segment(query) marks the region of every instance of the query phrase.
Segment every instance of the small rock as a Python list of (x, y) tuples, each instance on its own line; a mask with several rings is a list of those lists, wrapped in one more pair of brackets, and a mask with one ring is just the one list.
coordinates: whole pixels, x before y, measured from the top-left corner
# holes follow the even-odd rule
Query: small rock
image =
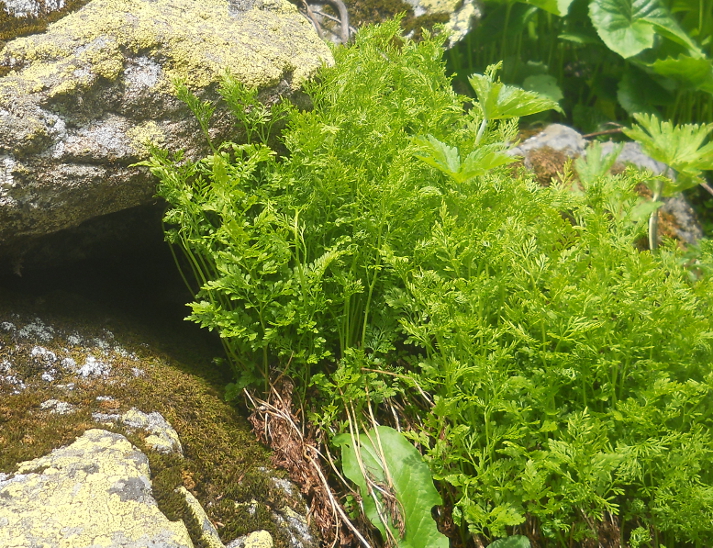
[(482, 17), (482, 11), (480, 2), (473, 0), (405, 0), (413, 6), (414, 14), (418, 17), (424, 15), (447, 14), (449, 18), (444, 27), (449, 34), (448, 47), (452, 47), (465, 38), (472, 28)]
[(50, 399), (45, 401), (40, 404), (40, 408), (44, 410), (50, 410), (50, 413), (55, 414), (64, 415), (72, 413), (76, 411), (75, 407), (69, 403), (54, 399)]
[(544, 147), (547, 147), (556, 151), (565, 153), (567, 156), (574, 157), (583, 154), (588, 142), (579, 133), (570, 127), (559, 124), (550, 124), (546, 129), (534, 136), (527, 139), (507, 153), (512, 156), (523, 156), (525, 159), (525, 165), (531, 170), (533, 166), (528, 159), (530, 153)]
[(151, 448), (159, 452), (167, 454), (172, 452), (183, 457), (183, 449), (178, 434), (160, 413), (154, 412), (147, 414), (135, 408), (133, 408), (122, 415), (97, 413), (92, 414), (95, 421), (103, 423), (119, 422), (131, 428), (135, 428), (145, 430), (151, 434), (145, 438), (146, 444)]
[[(535, 153), (547, 147), (551, 154), (561, 153), (568, 157), (574, 157), (586, 154), (587, 141), (574, 129), (558, 124), (552, 124), (543, 131), (525, 141), (507, 153), (511, 155), (523, 156), (525, 166), (536, 171), (538, 166), (534, 165)], [(687, 243), (694, 243), (703, 237), (703, 231), (696, 217), (695, 212), (681, 194), (673, 197), (663, 199), (664, 203), (660, 211), (665, 214), (669, 215), (672, 221), (667, 224), (675, 236), (680, 240)], [(665, 172), (667, 166), (651, 158), (644, 152), (639, 143), (633, 142), (626, 142), (614, 166), (622, 167), (627, 164), (632, 164), (642, 169), (646, 169), (657, 175)], [(603, 154), (610, 153), (614, 145), (611, 141), (601, 145)]]
[(77, 374), (85, 378), (90, 377), (106, 377), (111, 370), (111, 366), (89, 355), (86, 359), (85, 364), (80, 368), (76, 370)]
[(260, 530), (238, 538), (229, 543), (225, 548), (272, 548), (274, 544), (273, 538), (268, 531)]
[(39, 341), (46, 343), (52, 341), (54, 337), (54, 329), (50, 326), (46, 326), (38, 317), (32, 322), (27, 324), (17, 331), (20, 338), (34, 338)]
[(40, 346), (34, 346), (31, 351), (30, 355), (38, 362), (46, 364), (53, 364), (57, 361), (57, 357), (55, 353), (48, 350)]
[(191, 513), (195, 519), (201, 525), (201, 542), (207, 548), (225, 548), (215, 528), (209, 519), (199, 501), (183, 486), (180, 486), (175, 490), (184, 497)]

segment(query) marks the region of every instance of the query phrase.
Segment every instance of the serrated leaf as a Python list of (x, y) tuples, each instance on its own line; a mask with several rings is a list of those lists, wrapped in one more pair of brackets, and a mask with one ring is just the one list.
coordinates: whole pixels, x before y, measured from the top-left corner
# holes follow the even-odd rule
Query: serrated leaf
[(676, 58), (669, 57), (665, 59), (659, 59), (650, 65), (656, 73), (676, 81), (685, 88), (695, 90), (700, 90), (713, 94), (713, 63), (710, 59), (704, 58), (695, 58), (681, 54)]
[[(358, 443), (348, 434), (336, 435), (332, 442), (342, 449), (342, 465), (345, 476), (357, 485), (362, 496), (365, 514), (386, 539), (386, 526), (397, 539), (399, 548), (448, 548), (449, 544), (448, 539), (438, 531), (436, 524), (431, 515), (431, 511), (434, 506), (442, 504), (442, 499), (434, 487), (430, 471), (417, 450), (401, 433), (389, 427), (380, 426), (360, 435)], [(358, 462), (356, 451), (360, 454), (366, 472), (373, 481), (383, 486), (387, 485), (387, 473), (393, 480), (392, 490), (398, 502), (404, 527), (404, 534), (402, 538), (392, 519), (387, 519), (388, 523), (383, 522), (377, 510), (377, 503), (383, 510), (381, 515), (389, 515), (379, 490), (374, 491), (377, 500), (370, 496), (366, 481)], [(383, 450), (383, 460), (380, 455), (379, 444)]]
[(552, 109), (563, 112), (556, 101), (532, 91), (527, 91), (515, 86), (507, 85), (499, 81), (494, 81), (492, 74), (497, 70), (497, 65), (489, 67), (486, 75), (474, 74), (469, 77), (469, 81), (476, 94), (486, 119), (491, 120), (514, 118), (526, 116)]
[(452, 176), (458, 173), (461, 165), (459, 153), (457, 148), (449, 146), (431, 135), (424, 137), (418, 136), (414, 138), (414, 143), (419, 146), (425, 154), (416, 154), (415, 156), (431, 166), (447, 174)]
[(464, 161), (458, 176), (459, 182), (463, 182), (473, 177), (485, 174), (487, 172), (498, 167), (509, 164), (516, 161), (517, 159), (507, 155), (500, 151), (497, 145), (481, 146), (467, 155)]
[(480, 147), (468, 154), (462, 164), (458, 148), (449, 146), (429, 134), (427, 137), (414, 137), (414, 143), (420, 146), (424, 153), (414, 155), (431, 166), (450, 176), (458, 183), (462, 183), (474, 177), (482, 175), (494, 168), (514, 162), (515, 158), (508, 156), (501, 151), (499, 145), (488, 145)]
[(665, 196), (695, 186), (701, 182), (700, 175), (702, 171), (713, 169), (713, 143), (703, 144), (713, 128), (713, 124), (702, 125), (694, 124), (674, 125), (668, 121), (661, 121), (655, 116), (644, 114), (633, 114), (639, 125), (623, 131), (627, 136), (639, 142), (647, 154), (654, 159), (666, 164), (678, 173), (677, 182), (667, 182), (664, 192)]
[(601, 145), (597, 142), (593, 142), (587, 149), (585, 156), (581, 156), (575, 160), (575, 168), (579, 177), (585, 188), (591, 185), (599, 178), (609, 173), (623, 147), (623, 144), (615, 145), (609, 154), (604, 154)]

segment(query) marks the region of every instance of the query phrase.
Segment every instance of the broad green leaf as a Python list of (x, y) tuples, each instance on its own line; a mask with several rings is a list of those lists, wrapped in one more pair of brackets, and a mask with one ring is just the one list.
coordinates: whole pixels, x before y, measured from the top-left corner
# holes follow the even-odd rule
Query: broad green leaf
[(459, 176), (459, 182), (463, 182), (473, 177), (482, 175), (495, 168), (515, 162), (518, 159), (510, 156), (503, 153), (497, 145), (481, 146), (467, 155), (463, 163)]
[(589, 5), (590, 18), (600, 37), (610, 49), (626, 59), (654, 46), (654, 38), (657, 33), (665, 36), (687, 47), (691, 53), (702, 54), (700, 50), (690, 38), (670, 16), (658, 0), (592, 0)]
[(656, 73), (674, 80), (684, 87), (693, 90), (700, 90), (713, 94), (713, 62), (707, 58), (695, 58), (682, 54), (675, 58), (669, 57), (665, 59), (659, 59), (650, 65)]
[[(399, 432), (389, 427), (380, 426), (360, 435), (356, 443), (349, 434), (336, 435), (332, 442), (342, 449), (342, 466), (345, 475), (358, 486), (366, 515), (386, 539), (386, 526), (390, 529), (400, 548), (449, 548), (448, 539), (439, 532), (430, 512), (434, 506), (442, 504), (442, 499), (434, 487), (430, 471), (416, 448)], [(371, 495), (357, 458), (357, 450), (370, 479), (382, 488), (390, 489), (398, 502), (397, 509), (404, 527), (404, 534), (402, 538), (391, 514), (385, 506), (382, 496), (377, 490), (373, 490), (376, 500)], [(394, 482), (389, 488), (386, 470)], [(388, 518), (386, 524), (381, 520), (380, 514)], [(383, 460), (379, 448), (383, 448)], [(377, 503), (382, 510), (377, 512)]]
[(694, 124), (675, 125), (667, 121), (661, 121), (655, 116), (644, 114), (633, 114), (639, 125), (635, 125), (630, 129), (625, 129), (624, 133), (629, 137), (639, 142), (649, 156), (667, 165), (678, 173), (676, 182), (667, 182), (663, 192), (666, 196), (693, 187), (702, 182), (700, 176), (702, 171), (713, 169), (713, 142), (704, 143), (713, 129), (713, 124), (702, 125)]
[(487, 548), (530, 548), (531, 545), (529, 540), (527, 537), (520, 535), (514, 535), (499, 539), (490, 544), (489, 544)]
[(532, 91), (550, 99), (553, 101), (558, 102), (564, 97), (556, 79), (552, 76), (547, 74), (528, 76), (523, 83), (523, 88), (528, 91)]
[(458, 183), (462, 183), (474, 177), (482, 175), (494, 168), (514, 162), (516, 159), (503, 153), (498, 145), (489, 145), (478, 147), (468, 155), (462, 163), (458, 149), (447, 145), (429, 134), (427, 137), (415, 137), (414, 142), (421, 147), (422, 153), (415, 156), (429, 165), (452, 177)]
[(499, 81), (494, 81), (494, 74), (500, 65), (489, 66), (485, 75), (474, 74), (469, 77), (469, 81), (477, 96), (486, 119), (491, 120), (513, 118), (526, 116), (552, 109), (562, 112), (560, 106), (554, 100), (531, 91), (527, 91), (515, 86), (507, 85)]
[(647, 75), (640, 71), (630, 68), (621, 79), (618, 85), (617, 96), (620, 105), (626, 110), (629, 115), (636, 113), (644, 113), (657, 114), (656, 106), (672, 105), (673, 101), (672, 95)]

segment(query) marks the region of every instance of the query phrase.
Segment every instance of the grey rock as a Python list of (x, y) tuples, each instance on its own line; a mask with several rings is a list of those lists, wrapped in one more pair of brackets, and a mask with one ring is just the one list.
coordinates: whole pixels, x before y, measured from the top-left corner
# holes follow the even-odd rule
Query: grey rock
[(159, 452), (167, 454), (172, 453), (183, 457), (183, 449), (178, 434), (175, 430), (161, 414), (157, 412), (145, 413), (135, 408), (133, 408), (121, 415), (115, 414), (93, 413), (92, 417), (95, 421), (105, 424), (115, 423), (124, 425), (130, 429), (141, 429), (151, 434), (145, 440), (148, 447)]
[(312, 533), (304, 511), (296, 511), (307, 509), (304, 500), (299, 490), (294, 483), (286, 479), (272, 476), (271, 480), (276, 488), (281, 491), (285, 496), (285, 500), (291, 501), (292, 504), (285, 504), (273, 511), (273, 516), (277, 524), (289, 534), (290, 547), (294, 548), (316, 548), (319, 544), (319, 542)]
[[(641, 169), (647, 169), (656, 175), (663, 174), (667, 167), (666, 165), (653, 159), (646, 154), (639, 143), (635, 142), (626, 142), (624, 145), (614, 165), (622, 167), (628, 164), (633, 165)], [(615, 144), (611, 140), (601, 144), (602, 154), (610, 154)]]
[(269, 532), (260, 530), (262, 531), (256, 531), (244, 536), (237, 538), (226, 545), (226, 548), (272, 548), (274, 544), (273, 539)]
[(415, 16), (442, 14), (447, 14), (450, 18), (445, 24), (445, 29), (449, 34), (448, 47), (453, 47), (464, 38), (473, 27), (482, 17), (482, 8), (481, 3), (477, 0), (405, 0), (413, 7)]
[(693, 244), (705, 236), (694, 211), (682, 194), (664, 199), (665, 203), (661, 208), (661, 211), (672, 216), (676, 224), (671, 227), (679, 239), (687, 243)]
[(196, 521), (200, 524), (201, 530), (201, 543), (208, 548), (225, 548), (218, 533), (205, 512), (199, 501), (183, 486), (180, 486), (175, 490), (184, 497), (189, 510)]
[(152, 546), (167, 548), (192, 548), (193, 544), (182, 521), (171, 522), (160, 512), (152, 495), (148, 459), (123, 436), (94, 428), (86, 432), (69, 446), (55, 450), (49, 455), (20, 464), (16, 473), (0, 477), (0, 546), (23, 548), (42, 546), (133, 548)]
[[(0, 53), (0, 66), (10, 71), (0, 78), (0, 246), (79, 225), (81, 221), (153, 201), (155, 181), (146, 169), (131, 166), (147, 156), (147, 143), (163, 144), (174, 151), (186, 147), (189, 157), (202, 153), (201, 145), (191, 145), (199, 131), (195, 120), (173, 94), (172, 78), (182, 78), (193, 90), (204, 90), (203, 99), (216, 100), (215, 85), (226, 68), (247, 85), (261, 88), (265, 101), (294, 93), (323, 62), (331, 62), (331, 54), (309, 24), (287, 0), (256, 0), (250, 9), (239, 11), (220, 1), (194, 2), (189, 0), (94, 0), (48, 27), (47, 32), (11, 40)], [(215, 116), (214, 138), (234, 135), (233, 121), (220, 109)], [(17, 10), (32, 9), (30, 0), (15, 3)]]
[(55, 414), (64, 415), (75, 412), (76, 408), (72, 404), (55, 399), (50, 399), (45, 401), (40, 404), (40, 408), (44, 410), (49, 410), (50, 413)]
[(556, 151), (561, 152), (571, 157), (575, 157), (584, 153), (587, 143), (580, 133), (570, 127), (559, 124), (552, 124), (536, 135), (529, 138), (507, 152), (512, 156), (524, 156), (526, 167), (532, 168), (532, 164), (528, 159), (529, 154), (544, 147), (548, 147)]
[[(514, 155), (523, 156), (526, 167), (532, 168), (532, 162), (528, 159), (531, 153), (544, 147), (548, 147), (556, 151), (561, 152), (570, 157), (574, 157), (586, 154), (587, 141), (574, 129), (558, 124), (552, 124), (543, 131), (511, 149), (508, 153)], [(684, 197), (680, 194), (669, 198), (663, 198), (664, 204), (660, 210), (664, 213), (669, 215), (674, 219), (671, 228), (679, 239), (687, 243), (694, 243), (703, 237), (703, 231), (694, 211)], [(622, 167), (628, 164), (633, 165), (641, 169), (648, 170), (657, 175), (665, 173), (668, 166), (649, 157), (637, 142), (626, 142), (614, 166)], [(607, 154), (611, 152), (614, 145), (613, 141), (601, 144), (603, 153)], [(674, 177), (674, 172), (666, 175)]]

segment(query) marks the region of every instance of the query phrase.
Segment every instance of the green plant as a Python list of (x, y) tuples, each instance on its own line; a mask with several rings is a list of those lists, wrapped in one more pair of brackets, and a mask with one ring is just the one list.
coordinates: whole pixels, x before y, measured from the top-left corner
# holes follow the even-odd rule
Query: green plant
[[(222, 334), (237, 376), (231, 390), (284, 374), (294, 379), (298, 400), (311, 422), (329, 433), (364, 432), (363, 424), (401, 424), (405, 436), (421, 449), (463, 544), (516, 536), (537, 529), (539, 545), (561, 546), (587, 542), (612, 522), (623, 541), (645, 542), (639, 527), (649, 530), (659, 545), (702, 546), (710, 542), (713, 513), (713, 374), (713, 331), (710, 245), (703, 244), (693, 257), (665, 241), (657, 254), (638, 251), (634, 244), (646, 233), (647, 206), (633, 189), (648, 177), (631, 169), (616, 178), (606, 172), (611, 159), (595, 153), (576, 163), (581, 189), (567, 169), (561, 182), (542, 189), (530, 176), (509, 167), (502, 151), (514, 138), (516, 123), (503, 115), (527, 113), (534, 98), (499, 83), (491, 72), (473, 78), (479, 100), (467, 114), (444, 73), (439, 40), (428, 36), (420, 45), (397, 37), (398, 21), (360, 31), (353, 46), (335, 50), (336, 63), (306, 87), (315, 107), (309, 111), (284, 107), (283, 156), (272, 151), (258, 130), (252, 144), (222, 143), (206, 158), (193, 163), (157, 150), (148, 165), (160, 178), (160, 192), (171, 205), (166, 217), (168, 239), (181, 245), (191, 260), (199, 286), (190, 318)], [(517, 95), (530, 105), (507, 101)]]
[(514, 535), (500, 539), (499, 539), (488, 545), (488, 548), (530, 548), (531, 545), (529, 540), (527, 537), (520, 535)]
[(709, 38), (713, 29), (713, 5), (703, 0), (563, 0), (556, 2), (521, 0), (487, 0), (484, 5), (484, 18), (463, 44), (449, 53), (452, 67), (465, 79), (470, 73), (504, 58), (504, 80), (546, 94), (563, 103), (569, 121), (585, 131), (596, 131), (604, 122), (621, 120), (637, 112), (657, 113), (667, 119), (682, 122), (713, 121), (713, 48)]
[(344, 475), (358, 486), (364, 512), (374, 526), (378, 528), (387, 544), (407, 548), (445, 548), (449, 546), (447, 538), (439, 532), (431, 515), (432, 508), (443, 503), (434, 486), (430, 471), (417, 449), (399, 432), (389, 427), (378, 426), (366, 432), (353, 431), (334, 437), (332, 443), (341, 449), (341, 458)]
[[(701, 172), (713, 169), (713, 142), (704, 143), (713, 129), (713, 124), (704, 125), (688, 124), (677, 126), (665, 121), (661, 122), (656, 116), (636, 113), (634, 117), (639, 124), (629, 129), (625, 129), (624, 133), (641, 144), (644, 150), (650, 157), (663, 163), (667, 166), (664, 173), (651, 178), (650, 187), (653, 202), (657, 202), (662, 195), (667, 196), (692, 188), (704, 182)], [(650, 215), (649, 230), (649, 247), (653, 250), (658, 247), (657, 225), (658, 213), (654, 211)]]

